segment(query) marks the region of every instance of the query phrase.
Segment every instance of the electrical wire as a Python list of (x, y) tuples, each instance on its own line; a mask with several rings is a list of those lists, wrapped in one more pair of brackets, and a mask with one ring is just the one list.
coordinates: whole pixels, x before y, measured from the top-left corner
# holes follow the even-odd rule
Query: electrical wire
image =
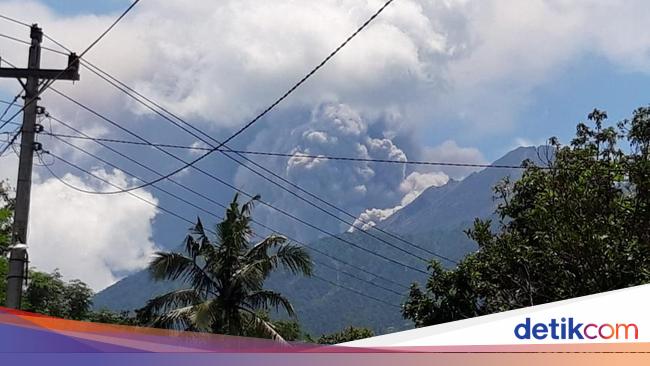
[[(274, 177), (332, 208), (350, 217), (353, 221), (347, 221), (317, 205), (264, 175), (233, 157), (225, 153), (225, 151), (234, 152), (224, 142), (220, 142), (164, 108), (158, 104), (99, 68), (91, 64), (87, 61), (83, 61), (82, 65), (101, 78), (172, 124), (212, 147), (208, 152), (212, 152), (215, 149), (223, 153), (230, 159), (262, 178), (293, 195), (304, 202), (332, 217), (342, 222), (387, 245), (404, 252), (408, 255), (415, 256), (424, 262), (428, 262), (427, 260), (403, 249), (357, 226), (356, 222), (360, 221), (367, 225), (370, 223), (306, 190), (294, 183), (282, 177), (243, 155), (236, 152), (234, 153)], [(447, 261), (454, 264), (458, 262), (445, 256), (444, 256), (406, 240), (399, 236), (387, 231), (373, 225), (371, 228), (376, 230), (390, 237), (422, 251), (428, 254)], [(216, 147), (209, 142), (175, 122), (166, 115), (155, 109), (130, 93), (135, 94), (152, 104), (178, 120), (183, 124), (200, 133), (216, 143)], [(66, 47), (55, 41), (59, 45), (65, 49)], [(219, 147), (224, 146), (227, 150), (223, 150)], [(148, 146), (154, 146), (149, 141)]]
[[(31, 47), (31, 43), (22, 39), (5, 34), (1, 33), (0, 32), (0, 37), (8, 39)], [(61, 55), (66, 56), (68, 56), (68, 53), (63, 52), (49, 47), (43, 46), (41, 44), (41, 49)], [(45, 38), (45, 33), (44, 36)]]
[[(110, 186), (119, 187), (115, 184), (89, 171), (50, 152), (39, 152), (38, 155), (41, 160), (43, 154), (51, 155), (57, 160), (61, 161), (74, 168)], [(400, 307), (398, 306), (362, 292), (334, 282), (312, 273), (312, 277), (319, 279), (337, 287), (356, 293), (356, 294), (393, 307)], [(194, 225), (195, 223), (174, 212), (129, 191), (130, 195), (179, 219), (190, 224)], [(77, 191), (86, 192), (82, 190), (69, 183), (59, 176), (47, 165), (43, 164), (42, 167), (46, 168), (50, 175), (69, 188)], [(377, 287), (378, 285), (355, 276), (353, 278), (367, 283)], [(381, 288), (401, 296), (402, 294), (392, 290), (382, 287)], [(222, 220), (224, 219), (217, 215), (211, 214)], [(350, 274), (346, 272), (342, 272), (349, 276)], [(216, 234), (212, 231), (208, 229), (211, 233)], [(322, 265), (324, 263), (318, 263)]]
[[(4, 120), (3, 119), (6, 115), (10, 109), (11, 107), (15, 106), (16, 102), (20, 98), (22, 94), (22, 89), (7, 106), (3, 112), (0, 116), (0, 120)], [(6, 126), (11, 121), (4, 121), (2, 125), (0, 125), (0, 130)]]
[[(328, 236), (330, 236), (337, 240), (352, 246), (393, 263), (416, 271), (425, 274), (428, 273), (418, 268), (395, 260), (391, 258), (358, 245), (337, 235), (308, 222), (296, 216), (265, 201), (260, 200), (260, 203), (300, 223)], [(196, 166), (191, 166), (191, 168), (224, 185), (250, 198), (255, 196), (236, 187), (220, 178)], [(181, 158), (163, 151), (178, 160), (183, 161)], [(125, 130), (141, 139), (143, 138), (129, 130)], [(114, 122), (101, 115), (99, 116), (113, 124)], [(99, 194), (104, 194), (104, 192), (88, 192), (86, 193)], [(120, 125), (115, 125), (118, 126), (122, 128)]]
[[(260, 203), (300, 223), (335, 239), (361, 249), (367, 252), (418, 272), (426, 274), (427, 273), (419, 268), (403, 263), (401, 263), (383, 255), (369, 250), (354, 243), (304, 220), (295, 215), (273, 205), (261, 199)], [(130, 130), (125, 128), (121, 125), (61, 92), (55, 88), (51, 88), (51, 90), (87, 111), (121, 130), (146, 143), (150, 144), (151, 142)], [(255, 196), (235, 186), (195, 165), (187, 165), (187, 166), (220, 183), (250, 198)], [(185, 164), (185, 160), (161, 148), (153, 146), (158, 150), (178, 161)], [(426, 259), (417, 256), (391, 243), (387, 244), (428, 264)], [(116, 191), (91, 192), (92, 194), (105, 195), (115, 194)], [(161, 179), (155, 179), (151, 181), (154, 184), (169, 177), (161, 175)], [(134, 189), (127, 189), (130, 191)]]
[(31, 25), (27, 23), (5, 15), (0, 14), (0, 18), (1, 18), (10, 22), (24, 26), (29, 28)]
[[(140, 0), (135, 0), (128, 8), (123, 11), (119, 17), (92, 42), (90, 43), (78, 57), (79, 59), (84, 56), (94, 47), (129, 13)], [(65, 69), (61, 71), (49, 82), (44, 82), (42, 87), (38, 91), (35, 96), (26, 101), (22, 108), (8, 119), (11, 121), (30, 105), (38, 100), (40, 95), (44, 92), (63, 74), (75, 66), (75, 62), (71, 62)], [(27, 23), (21, 22), (4, 15), (0, 14), (0, 18), (32, 28)], [(2, 60), (15, 69), (17, 67), (5, 59)]]
[[(22, 124), (12, 122), (11, 120), (4, 121), (2, 120), (8, 112), (15, 104), (22, 94), (22, 90), (14, 97), (13, 101), (8, 103), (7, 106), (0, 117), (0, 121), (4, 122), (0, 126), (0, 130), (8, 124), (16, 124), (22, 127)], [(7, 146), (3, 147), (0, 152), (0, 156), (2, 156), (8, 147), (12, 145), (18, 136), (20, 132), (20, 127), (12, 133), (13, 135), (7, 142)]]
[(8, 148), (13, 145), (20, 134), (22, 129), (23, 128), (19, 127), (14, 132), (12, 136), (8, 141), (7, 145), (1, 150), (0, 151), (0, 156), (4, 155)]
[[(369, 19), (354, 33), (342, 44), (308, 74), (296, 84), (273, 104), (270, 106), (253, 120), (239, 130), (225, 141), (220, 144), (221, 145), (232, 139), (249, 127), (283, 100), (303, 83), (316, 72), (353, 38), (360, 32), (386, 7), (393, 1), (390, 0)], [(105, 32), (101, 34), (99, 38), (88, 47), (80, 56), (81, 57), (86, 53), (104, 36), (110, 31), (113, 27), (138, 1), (137, 1), (123, 13)], [(41, 91), (43, 91), (52, 85), (51, 83), (45, 86)], [(395, 245), (395, 249), (404, 250), (396, 246)], [(408, 254), (412, 255), (409, 251), (404, 251)], [(131, 190), (137, 189), (135, 186)], [(105, 194), (108, 192), (101, 192)], [(390, 245), (392, 244), (385, 242)]]
[(313, 277), (330, 284), (331, 285), (345, 289), (358, 295), (363, 296), (384, 304), (395, 308), (401, 309), (402, 307), (385, 301), (377, 298), (366, 295), (359, 291), (349, 287), (338, 284), (330, 280), (324, 278), (317, 275), (313, 274)]
[[(312, 193), (287, 180), (253, 161), (240, 154), (242, 158), (275, 177), (327, 205), (343, 213), (354, 221), (347, 221), (317, 205), (274, 181), (231, 156), (227, 155), (228, 157), (252, 172), (296, 197), (306, 203), (334, 218), (361, 231), (365, 234), (411, 256), (413, 256), (425, 262), (429, 261), (413, 253), (391, 243), (361, 228), (356, 226), (358, 218), (350, 213), (326, 201)], [(381, 8), (342, 44), (308, 74), (295, 85), (265, 111), (233, 135), (221, 143), (204, 133), (202, 133), (217, 142), (218, 146), (214, 147), (202, 156), (206, 156), (214, 151), (218, 150), (228, 142), (242, 132), (278, 104), (316, 72), (353, 38), (361, 31), (393, 1), (390, 0)], [(386, 231), (380, 228), (375, 227), (375, 229), (387, 235), (404, 243), (434, 256), (452, 263), (457, 264), (457, 262), (445, 256), (440, 255), (436, 253), (404, 239), (392, 233)], [(182, 129), (187, 132), (207, 143), (208, 142), (184, 128)], [(182, 127), (170, 120), (170, 121), (179, 127)], [(63, 47), (59, 42), (55, 43)], [(61, 95), (59, 91), (53, 90)], [(131, 95), (123, 89), (122, 91)], [(151, 106), (145, 105), (151, 109)]]
[[(298, 217), (263, 200), (259, 200), (260, 203), (300, 223), (334, 239), (361, 250), (392, 263), (426, 275), (427, 272), (417, 267), (398, 261), (380, 253), (375, 252), (339, 236), (327, 230), (321, 228)], [(195, 166), (190, 166), (194, 169), (205, 174), (218, 182), (243, 195), (249, 198), (253, 198), (255, 196), (234, 186), (231, 184)], [(92, 194), (101, 194), (104, 192), (85, 192)], [(63, 158), (58, 157), (58, 159), (66, 162)], [(51, 153), (50, 154), (56, 157), (57, 157)]]
[[(231, 154), (235, 153), (239, 154), (287, 158), (291, 159), (296, 158), (319, 159), (326, 160), (360, 162), (412, 165), (447, 166), (454, 167), (488, 168), (511, 169), (525, 169), (525, 167), (518, 165), (485, 164), (427, 161), (409, 161), (385, 159), (360, 158), (339, 156), (323, 155), (317, 155), (301, 153), (295, 153), (291, 154), (287, 153), (270, 152), (243, 150), (232, 149), (230, 150), (221, 150), (227, 154)], [(145, 146), (149, 147), (154, 146), (177, 149), (195, 151), (206, 151), (211, 149), (205, 147), (191, 146), (174, 144), (154, 143), (150, 145), (141, 142), (118, 139), (78, 136), (55, 133), (46, 133), (46, 134), (63, 138), (71, 139), (94, 140), (112, 143)], [(541, 169), (548, 169), (550, 168), (542, 165)]]
[[(360, 267), (312, 247), (302, 242), (285, 234), (282, 234), (292, 241), (300, 244), (311, 249), (319, 254), (323, 255), (343, 264), (361, 271), (372, 276), (403, 288), (408, 288), (407, 286), (384, 277), (379, 276)], [(161, 173), (102, 142), (97, 140), (92, 141), (114, 153), (130, 162), (135, 164), (157, 175), (162, 175)], [(172, 178), (168, 178), (167, 180), (185, 190), (195, 195), (200, 198), (212, 203), (223, 209), (227, 209), (226, 206), (199, 192), (177, 181)], [(63, 121), (53, 116), (46, 112), (46, 117), (51, 119), (65, 127), (84, 137), (88, 137), (88, 135)], [(279, 232), (253, 219), (253, 222), (267, 230), (273, 232)], [(120, 169), (127, 174), (139, 180), (144, 181), (143, 179), (137, 176)], [(195, 206), (194, 207), (210, 214), (210, 212)], [(170, 195), (175, 196), (168, 192), (164, 192)]]
[[(121, 190), (109, 192), (103, 192), (103, 194), (117, 194), (144, 188), (150, 185), (154, 184), (183, 171), (189, 167), (193, 166), (207, 157), (238, 136), (261, 119), (283, 101), (317, 72), (326, 64), (343, 48), (372, 22), (377, 16), (383, 12), (385, 8), (393, 2), (393, 0), (388, 0), (369, 18), (354, 32), (316, 66), (283, 94), (266, 108), (234, 133), (217, 146), (180, 167), (158, 178), (143, 184)], [(86, 50), (78, 57), (80, 58), (88, 51)], [(51, 83), (44, 88), (46, 89), (50, 87)]]
[[(308, 191), (242, 155), (238, 154), (242, 158), (269, 174), (301, 191), (327, 205), (345, 214), (355, 220), (351, 222), (345, 220), (316, 204), (310, 201), (245, 164), (232, 156), (225, 154), (228, 158), (262, 178), (273, 184), (320, 211), (348, 225), (357, 229), (366, 235), (410, 256), (414, 257), (428, 264), (428, 260), (394, 244), (368, 231), (364, 230), (356, 225), (357, 217)], [(217, 143), (216, 147), (209, 142), (175, 122), (165, 115), (143, 102), (101, 75), (98, 75), (108, 82), (140, 103), (162, 117), (166, 120), (207, 144), (213, 147), (210, 151), (221, 146), (230, 149), (227, 145), (218, 141), (185, 121), (177, 117), (181, 122)], [(156, 148), (166, 154), (186, 164), (186, 162), (165, 150), (158, 147), (127, 129), (97, 112), (91, 108), (70, 97), (54, 88), (50, 89), (71, 102), (144, 142), (148, 145)], [(457, 261), (434, 252), (416, 244), (410, 242), (398, 236), (375, 226), (375, 229), (389, 236), (426, 253), (457, 265)], [(118, 191), (111, 192), (102, 192), (96, 194), (104, 194), (121, 193)], [(365, 224), (369, 224), (362, 220)]]

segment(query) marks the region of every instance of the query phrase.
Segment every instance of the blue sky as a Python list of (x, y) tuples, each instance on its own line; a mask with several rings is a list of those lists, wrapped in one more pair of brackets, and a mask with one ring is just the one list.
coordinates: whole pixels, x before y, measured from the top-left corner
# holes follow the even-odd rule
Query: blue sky
[(75, 0), (43, 0), (42, 2), (60, 14), (64, 15), (93, 14), (103, 14), (115, 12), (125, 9), (130, 3), (130, 1), (120, 0), (103, 0), (97, 1)]
[[(650, 4), (642, 0), (612, 2), (552, 0), (505, 1), (501, 0), (463, 1), (397, 0), (375, 22), (308, 82), (265, 118), (232, 142), (232, 147), (262, 151), (325, 154), (360, 157), (463, 162), (489, 162), (520, 145), (539, 144), (552, 135), (568, 143), (576, 127), (595, 106), (606, 110), (612, 123), (629, 116), (635, 108), (646, 104), (650, 78), (650, 35), (642, 32), (650, 15)], [(333, 49), (377, 8), (377, 3), (346, 0), (311, 2), (238, 0), (220, 1), (143, 0), (87, 57), (96, 64), (218, 139), (228, 136), (278, 96)], [(74, 194), (37, 167), (35, 189), (35, 212), (63, 211), (54, 218), (35, 215), (31, 225), (35, 263), (45, 269), (59, 268), (70, 277), (93, 268), (92, 286), (98, 289), (145, 265), (153, 249), (178, 245), (188, 225), (124, 195), (103, 197)], [(469, 170), (408, 168), (380, 165), (255, 158), (258, 163), (355, 214), (374, 208), (385, 214), (405, 204), (427, 187), (469, 174)], [(46, 33), (76, 50), (84, 49), (130, 2), (119, 0), (102, 1), (0, 0), (0, 13), (43, 26)], [(199, 142), (133, 102), (84, 69), (79, 83), (56, 83), (62, 91), (152, 141), (191, 145)], [(315, 212), (219, 155), (204, 160), (199, 166), (242, 189), (262, 194), (268, 201), (333, 231), (345, 231), (346, 227)], [(112, 138), (133, 138), (48, 91), (41, 102), (54, 115), (94, 136)], [(137, 183), (54, 140), (43, 140), (47, 148), (123, 186)], [(186, 171), (175, 178), (225, 204), (234, 193), (196, 172)], [(173, 170), (180, 163), (149, 148), (120, 146), (123, 151), (162, 172)], [(201, 212), (150, 188), (139, 193), (192, 220)], [(260, 220), (308, 240), (317, 234), (259, 208)], [(88, 189), (105, 190), (109, 188), (60, 163), (52, 167), (68, 181)], [(116, 165), (150, 180), (154, 175), (93, 144), (82, 145)], [(18, 64), (27, 57), (25, 46), (0, 38), (0, 57)], [(0, 33), (26, 39), (29, 31), (14, 24), (0, 21)], [(15, 180), (15, 158), (0, 158), (2, 176)], [(10, 100), (19, 87), (12, 79), (0, 82), (1, 98)], [(65, 58), (45, 52), (42, 58), (45, 67), (63, 67)], [(81, 253), (69, 244), (91, 234), (96, 242)], [(133, 255), (114, 257), (117, 232), (119, 241)], [(168, 182), (161, 185), (193, 201), (198, 199)], [(58, 232), (72, 223), (78, 224), (79, 233)], [(79, 257), (88, 258), (88, 268), (73, 268)], [(52, 122), (55, 132), (69, 132)], [(220, 211), (215, 206), (203, 203), (206, 209)], [(183, 160), (196, 155), (181, 153)]]

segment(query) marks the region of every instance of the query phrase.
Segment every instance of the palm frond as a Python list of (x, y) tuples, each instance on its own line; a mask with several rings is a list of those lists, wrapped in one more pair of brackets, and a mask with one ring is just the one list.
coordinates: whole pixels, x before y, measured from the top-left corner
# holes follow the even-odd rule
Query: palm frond
[(313, 263), (309, 254), (303, 247), (291, 244), (287, 244), (281, 246), (274, 255), (270, 256), (270, 260), (276, 262), (275, 266), (280, 265), (294, 274), (302, 274), (308, 276), (312, 275), (313, 267)]
[(202, 236), (206, 236), (205, 232), (204, 227), (200, 218), (201, 217), (197, 217), (197, 222), (194, 226), (190, 228), (190, 233), (194, 235)]
[(150, 326), (168, 329), (175, 329), (194, 330), (192, 319), (194, 312), (194, 306), (185, 306), (185, 307), (174, 309), (162, 314), (155, 316), (150, 323)]
[(269, 250), (277, 247), (287, 242), (287, 238), (281, 235), (273, 234), (265, 238), (250, 249), (248, 251), (244, 256), (253, 259), (257, 259), (265, 257), (268, 257)]
[(185, 251), (189, 257), (190, 257), (195, 261), (196, 259), (200, 254), (201, 245), (200, 242), (197, 242), (192, 235), (187, 235), (187, 236), (184, 243)]
[(139, 315), (147, 322), (151, 320), (159, 314), (164, 313), (172, 309), (198, 304), (203, 300), (198, 292), (193, 289), (183, 289), (179, 290), (173, 291), (149, 300), (143, 308), (138, 311)]
[(244, 204), (243, 204), (241, 209), (241, 213), (243, 217), (250, 217), (255, 204), (255, 203), (261, 199), (261, 195), (257, 194)]
[(247, 295), (245, 301), (252, 309), (256, 310), (260, 309), (265, 310), (273, 309), (277, 311), (282, 308), (286, 311), (289, 316), (295, 316), (295, 311), (289, 300), (279, 293), (271, 290), (258, 290)]
[(273, 340), (278, 342), (286, 346), (290, 346), (288, 342), (280, 335), (271, 322), (267, 321), (258, 315), (258, 314), (247, 309), (240, 309), (249, 315), (249, 325), (256, 331), (260, 333), (269, 336)]
[(195, 290), (207, 293), (214, 293), (219, 287), (218, 282), (210, 277), (208, 273), (204, 271), (202, 267), (197, 264), (196, 260), (178, 253), (168, 252), (157, 252), (148, 267), (150, 273), (154, 279), (159, 280), (165, 279), (170, 280), (175, 280), (179, 279), (184, 282), (190, 284)]
[(193, 326), (200, 331), (212, 331), (212, 326), (218, 317), (218, 310), (216, 306), (215, 307), (216, 301), (214, 300), (208, 300), (194, 306), (193, 313), (191, 318)]
[(262, 258), (253, 262), (247, 263), (231, 275), (231, 283), (236, 284), (243, 284), (246, 288), (253, 289), (260, 288), (264, 279), (269, 271), (269, 263), (268, 259)]

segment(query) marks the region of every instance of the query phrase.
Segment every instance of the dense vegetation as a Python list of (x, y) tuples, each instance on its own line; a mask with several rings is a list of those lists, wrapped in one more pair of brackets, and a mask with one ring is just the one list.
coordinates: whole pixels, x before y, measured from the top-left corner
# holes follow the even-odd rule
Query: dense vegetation
[(545, 160), (549, 167), (541, 167), (526, 161), (523, 177), (514, 183), (506, 179), (494, 189), (500, 202), (497, 210), (499, 222), (477, 219), (467, 234), (478, 243), (479, 249), (462, 260), (458, 267), (448, 270), (435, 262), (430, 265), (431, 275), (423, 289), (414, 283), (403, 307), (403, 316), (414, 321), (417, 326), (429, 325), (627, 287), (647, 283), (650, 275), (650, 108), (639, 108), (630, 120), (621, 121), (616, 127), (603, 127), (607, 114), (596, 109), (588, 115), (591, 125), (579, 123), (575, 139), (567, 146), (562, 146), (555, 137), (550, 140), (550, 148)]
[(341, 331), (326, 335), (323, 335), (317, 339), (316, 343), (321, 344), (325, 344), (332, 345), (367, 338), (374, 337), (374, 332), (368, 328), (356, 327), (351, 326)]
[[(631, 118), (611, 127), (604, 126), (608, 115), (595, 109), (589, 116), (589, 124), (582, 123), (577, 126), (576, 136), (566, 147), (553, 137), (547, 147), (540, 149), (536, 162), (524, 161), (521, 179), (506, 178), (494, 187), (498, 204), (495, 216), (476, 220), (465, 234), (479, 246), (452, 269), (432, 260), (429, 268), (431, 273), (424, 286), (412, 285), (402, 308), (402, 316), (417, 326), (429, 325), (601, 292), (650, 282), (650, 108), (639, 108)], [(290, 288), (309, 298), (329, 299), (318, 306), (331, 307), (333, 303), (341, 308), (364, 301), (320, 283), (302, 282), (296, 274), (311, 274), (311, 261), (304, 249), (288, 243), (283, 237), (272, 235), (253, 246), (250, 222), (253, 200), (240, 206), (235, 196), (212, 240), (200, 220), (185, 240), (183, 253), (160, 252), (148, 270), (157, 280), (169, 280), (186, 286), (153, 298), (137, 314), (91, 310), (92, 291), (80, 280), (64, 282), (58, 272), (48, 274), (31, 270), (23, 304), (25, 310), (72, 319), (135, 325), (146, 325), (288, 340), (305, 340), (328, 345), (373, 336), (372, 330), (352, 327), (314, 339), (304, 333), (294, 314), (294, 307), (283, 294)], [(0, 186), (0, 251), (5, 251), (9, 241), (12, 202), (6, 185)], [(323, 249), (336, 248), (338, 254), (348, 258), (358, 254), (329, 238), (321, 240)], [(366, 314), (355, 314), (356, 318), (337, 319), (338, 323), (353, 324), (364, 316), (381, 318), (388, 309), (371, 311)], [(6, 260), (0, 258), (0, 300), (4, 302)], [(265, 288), (266, 280), (277, 268), (286, 270), (273, 276), (274, 282), (283, 284), (271, 290)], [(485, 177), (482, 172), (464, 182), (478, 188)], [(432, 235), (432, 242), (442, 251), (446, 237)], [(279, 309), (289, 314), (289, 320), (273, 320)], [(383, 266), (376, 271), (394, 279), (400, 274), (390, 272)], [(463, 252), (469, 247), (464, 244), (455, 249)], [(356, 242), (364, 238), (346, 234)], [(325, 315), (323, 322), (333, 322)]]

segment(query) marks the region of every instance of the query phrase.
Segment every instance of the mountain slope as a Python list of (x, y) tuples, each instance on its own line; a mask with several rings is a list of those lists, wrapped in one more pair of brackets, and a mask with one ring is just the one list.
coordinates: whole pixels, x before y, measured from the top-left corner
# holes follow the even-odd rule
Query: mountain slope
[[(335, 331), (350, 325), (371, 327), (378, 334), (409, 328), (410, 324), (401, 318), (399, 306), (408, 290), (374, 276), (368, 275), (327, 257), (313, 252), (314, 259), (338, 270), (333, 270), (323, 266), (317, 266), (316, 273), (319, 278), (297, 278), (280, 273), (272, 276), (268, 282), (268, 286), (285, 294), (294, 304), (301, 324), (306, 331), (317, 336), (323, 333)], [(399, 235), (407, 241), (454, 260), (458, 260), (477, 247), (463, 233), (476, 217), (488, 218), (492, 216), (497, 203), (493, 198), (492, 187), (507, 175), (516, 180), (521, 174), (521, 169), (499, 169), (493, 168), (474, 173), (461, 181), (451, 181), (444, 186), (429, 188), (410, 204), (380, 224), (382, 229)], [(150, 298), (181, 286), (177, 284), (163, 282), (153, 283), (146, 272), (141, 271), (124, 279), (97, 294), (94, 299), (94, 308), (108, 308), (114, 310), (130, 310), (140, 307)], [(391, 263), (359, 250), (331, 236), (310, 243), (308, 247), (313, 247), (349, 262), (379, 276), (398, 282), (406, 286), (415, 281), (422, 283), (427, 279), (425, 275)], [(400, 262), (426, 270), (426, 263), (359, 232), (339, 234), (343, 239)], [(518, 165), (527, 158), (539, 162), (536, 148), (517, 148), (493, 163), (499, 165)], [(432, 256), (375, 230), (373, 234), (381, 238), (428, 260)], [(343, 272), (349, 272), (367, 281), (392, 290), (388, 291), (350, 277)], [(382, 301), (377, 301), (360, 295), (356, 292), (364, 293)], [(347, 288), (335, 287), (332, 282)]]
[[(492, 168), (473, 173), (461, 181), (451, 181), (442, 187), (431, 187), (421, 194), (416, 200), (381, 223), (380, 228), (396, 233), (420, 232), (432, 226), (439, 230), (458, 226), (473, 222), (474, 218), (479, 217), (483, 218), (492, 216), (497, 203), (493, 199), (492, 188), (507, 175), (514, 180), (518, 179), (521, 175), (521, 169)], [(493, 165), (508, 166), (519, 166), (523, 160), (529, 159), (541, 165), (537, 152), (543, 153), (546, 148), (519, 147), (493, 163)]]

